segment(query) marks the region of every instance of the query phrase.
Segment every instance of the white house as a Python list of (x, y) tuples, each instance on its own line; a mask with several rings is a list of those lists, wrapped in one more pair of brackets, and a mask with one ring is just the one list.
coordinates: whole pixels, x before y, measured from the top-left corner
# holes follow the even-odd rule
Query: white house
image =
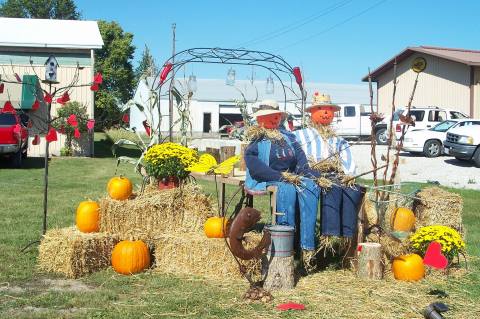
[[(34, 115), (31, 109), (36, 95), (31, 88), (31, 84), (37, 85), (48, 92), (48, 85), (41, 82), (48, 76), (46, 69), (46, 61), (53, 55), (56, 65), (56, 80), (60, 83), (53, 85), (60, 87), (69, 85), (72, 81), (78, 66), (78, 84), (87, 84), (92, 81), (94, 74), (94, 50), (102, 48), (103, 42), (96, 21), (59, 20), (39, 19), (0, 18), (0, 67), (2, 71), (2, 79), (7, 80), (16, 79), (15, 73), (24, 81), (24, 85), (5, 83), (4, 93), (0, 95), (0, 107), (10, 98), (15, 108), (20, 109), (30, 114), (34, 125), (29, 131), (31, 140), (34, 135), (46, 130), (35, 119), (39, 116), (45, 116), (46, 106), (42, 98), (40, 108)], [(93, 119), (94, 105), (94, 95), (88, 86), (74, 88), (69, 92), (71, 101), (76, 101), (86, 106), (88, 115)], [(42, 136), (40, 145), (34, 145), (29, 141), (28, 156), (44, 156), (45, 140)], [(86, 155), (93, 155), (93, 139), (84, 136), (81, 143), (80, 153)], [(65, 136), (58, 133), (58, 141), (50, 143), (50, 153), (58, 156), (65, 141)], [(52, 106), (52, 115), (54, 116), (59, 104), (54, 100)]]

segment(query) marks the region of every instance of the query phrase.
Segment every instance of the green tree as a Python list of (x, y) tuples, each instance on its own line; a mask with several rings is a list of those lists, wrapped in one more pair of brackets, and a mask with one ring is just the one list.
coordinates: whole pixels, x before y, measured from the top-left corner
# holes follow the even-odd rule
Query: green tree
[(5, 0), (0, 5), (0, 16), (6, 17), (23, 18), (59, 19), (63, 19), (76, 20), (80, 18), (80, 14), (73, 0)]
[(118, 107), (119, 102), (126, 102), (132, 98), (135, 88), (135, 78), (132, 63), (135, 48), (132, 44), (133, 34), (124, 31), (118, 23), (114, 22), (99, 21), (98, 24), (104, 43), (103, 48), (96, 51), (95, 69), (103, 74), (104, 81), (100, 90), (95, 93), (95, 115), (97, 128), (107, 128), (121, 123), (121, 112)]
[(156, 75), (158, 71), (158, 68), (154, 59), (147, 45), (145, 45), (144, 51), (143, 51), (141, 60), (140, 60), (138, 65), (136, 69), (135, 70), (135, 77), (137, 84), (138, 82), (142, 76), (148, 77), (152, 77)]
[(75, 102), (70, 102), (61, 107), (57, 111), (57, 116), (52, 123), (52, 125), (55, 129), (65, 131), (66, 137), (64, 148), (64, 153), (68, 156), (72, 155), (72, 145), (74, 134), (75, 127), (71, 126), (67, 121), (70, 115), (74, 114), (78, 123), (78, 130), (82, 133), (87, 132), (87, 125), (88, 117), (85, 106), (79, 103), (74, 101)]

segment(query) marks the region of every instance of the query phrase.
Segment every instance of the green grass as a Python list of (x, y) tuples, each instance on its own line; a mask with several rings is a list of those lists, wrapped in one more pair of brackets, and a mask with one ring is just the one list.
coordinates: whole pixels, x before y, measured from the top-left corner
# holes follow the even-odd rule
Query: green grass
[[(174, 318), (178, 317), (197, 318), (281, 317), (288, 318), (308, 317), (308, 312), (302, 314), (288, 313), (279, 315), (269, 306), (239, 304), (237, 300), (246, 289), (246, 284), (222, 285), (220, 280), (216, 282), (193, 277), (189, 278), (161, 275), (150, 272), (128, 277), (116, 274), (110, 269), (87, 276), (75, 282), (84, 285), (87, 290), (73, 291), (67, 289), (62, 291), (52, 290), (52, 284), (45, 279), (62, 279), (54, 275), (36, 271), (37, 248), (33, 246), (24, 253), (19, 252), (25, 245), (40, 238), (42, 229), (43, 163), (41, 159), (28, 159), (25, 168), (20, 170), (0, 168), (0, 202), (3, 208), (0, 213), (0, 318), (18, 317), (23, 318)], [(50, 162), (48, 219), (48, 228), (73, 226), (75, 209), (78, 202), (87, 198), (96, 199), (104, 195), (106, 182), (115, 173), (116, 161), (111, 158), (109, 146), (104, 140), (104, 135), (97, 134), (95, 146), (99, 158), (53, 158)], [(468, 236), (467, 244), (469, 254), (476, 257), (469, 265), (471, 271), (460, 285), (454, 280), (448, 281), (440, 288), (473, 298), (480, 304), (480, 262), (480, 221), (479, 217), (480, 191), (449, 189), (460, 194), (464, 200), (464, 220)], [(129, 177), (139, 186), (140, 180), (131, 166), (125, 164), (118, 167), (118, 172)], [(254, 205), (266, 212), (269, 199), (262, 197)], [(199, 182), (207, 193), (216, 193), (212, 183)], [(122, 149), (120, 155), (136, 155), (135, 151), (131, 149)], [(227, 187), (227, 199), (235, 192), (235, 187)], [(264, 221), (268, 221), (267, 213)]]

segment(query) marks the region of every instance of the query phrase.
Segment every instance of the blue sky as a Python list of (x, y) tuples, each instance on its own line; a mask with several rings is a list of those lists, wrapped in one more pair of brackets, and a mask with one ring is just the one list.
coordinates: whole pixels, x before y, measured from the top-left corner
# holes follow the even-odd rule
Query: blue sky
[[(140, 57), (145, 43), (149, 46), (158, 63), (162, 64), (171, 54), (171, 25), (175, 22), (177, 26), (177, 51), (193, 47), (214, 47), (237, 48), (241, 46), (250, 49), (266, 51), (280, 55), (293, 66), (301, 66), (307, 81), (335, 83), (360, 83), (361, 77), (367, 73), (368, 67), (375, 68), (408, 46), (426, 45), (472, 49), (480, 49), (479, 37), (480, 33), (479, 15), (480, 11), (480, 1), (414, 0), (353, 0), (303, 1), (271, 0), (215, 1), (211, 0), (191, 1), (175, 1), (76, 0), (77, 5), (85, 20), (114, 20), (120, 23), (124, 30), (134, 34), (134, 43), (137, 48), (136, 59)], [(195, 65), (187, 67), (186, 74), (193, 73), (202, 78), (224, 78), (229, 66)], [(252, 69), (236, 66), (237, 78), (244, 79), (250, 76)], [(256, 79), (264, 79), (269, 75), (260, 70), (254, 70)]]

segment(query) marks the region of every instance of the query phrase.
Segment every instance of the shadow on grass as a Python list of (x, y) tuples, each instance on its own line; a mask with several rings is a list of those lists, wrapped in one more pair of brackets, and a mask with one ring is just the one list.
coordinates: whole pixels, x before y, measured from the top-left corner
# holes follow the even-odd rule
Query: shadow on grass
[(43, 168), (44, 166), (44, 158), (42, 157), (29, 157), (25, 159), (23, 159), (22, 166), (19, 168), (13, 168), (9, 158), (5, 157), (0, 159), (0, 168), (3, 169), (34, 169)]
[[(112, 143), (108, 139), (104, 137), (105, 138), (99, 138), (94, 140), (94, 158), (114, 158), (112, 151)], [(137, 149), (128, 146), (122, 147), (117, 148), (116, 153), (117, 157), (122, 156), (126, 156), (135, 158), (139, 158), (141, 155), (141, 151)]]

